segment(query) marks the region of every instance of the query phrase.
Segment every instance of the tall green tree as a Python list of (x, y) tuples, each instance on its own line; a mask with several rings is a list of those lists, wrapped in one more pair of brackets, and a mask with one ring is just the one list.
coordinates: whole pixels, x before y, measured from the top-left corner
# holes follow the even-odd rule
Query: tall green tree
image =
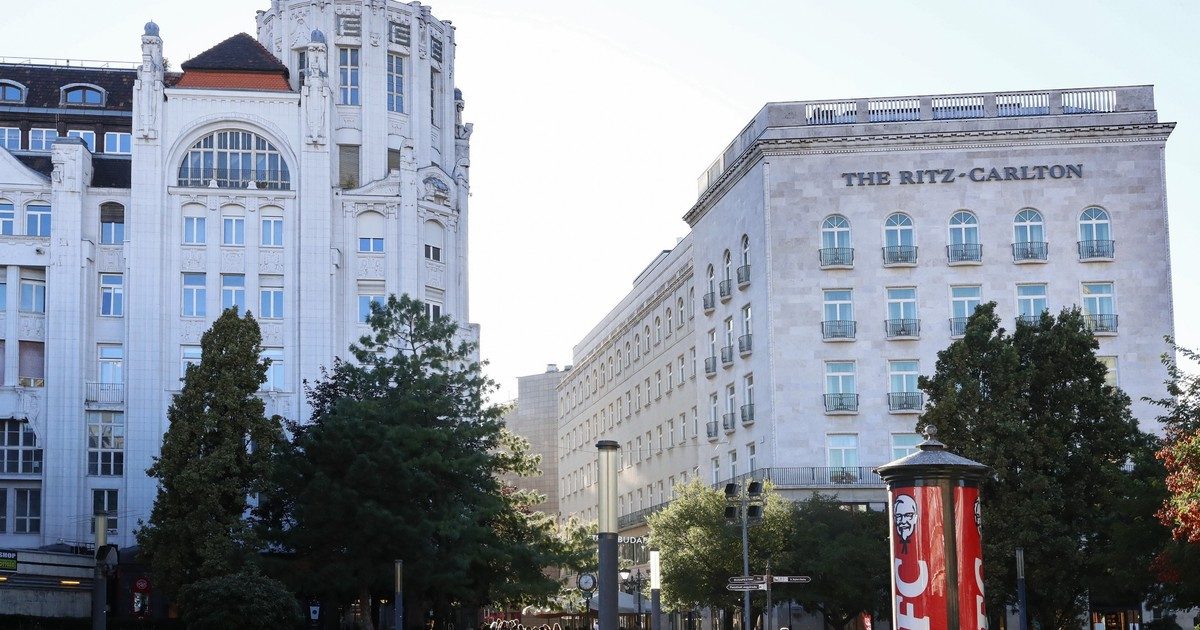
[(168, 409), (169, 427), (164, 437), (161, 452), (147, 472), (160, 483), (149, 521), (136, 532), (143, 552), (148, 555), (156, 586), (172, 597), (183, 587), (204, 579), (232, 574), (254, 561), (261, 546), (246, 518), (249, 497), (264, 488), (273, 454), (284, 443), (280, 417), (265, 417), (263, 401), (255, 394), (266, 378), (268, 362), (260, 358), (261, 335), (258, 324), (248, 312), (240, 318), (234, 308), (223, 312), (201, 339), (202, 359), (187, 368), (182, 388)]
[(1078, 309), (1063, 311), (1057, 318), (1046, 313), (1033, 325), (1021, 323), (1011, 335), (1001, 328), (993, 302), (979, 307), (967, 325), (964, 337), (939, 353), (935, 374), (919, 381), (930, 402), (919, 424), (937, 426), (939, 438), (957, 453), (991, 466), (996, 475), (983, 483), (984, 556), (989, 610), (995, 615), (1014, 600), (1014, 548), (1024, 547), (1031, 616), (1044, 627), (1068, 627), (1086, 611), (1086, 596), (1094, 576), (1104, 573), (1102, 548), (1108, 535), (1109, 515), (1119, 507), (1129, 474), (1124, 468), (1142, 436), (1129, 410), (1129, 397), (1105, 382), (1106, 368), (1094, 357), (1098, 345)]
[(373, 331), (351, 347), (354, 363), (338, 361), (309, 390), (312, 422), (290, 426), (294, 439), (278, 461), (277, 489), (264, 503), (264, 522), (274, 525), (273, 540), (295, 551), (306, 570), (292, 578), (300, 591), (343, 603), (393, 592), (392, 559), (404, 559), (406, 617), (411, 627), (421, 627), (428, 611), (439, 624), (450, 619), (453, 605), (472, 606), (494, 601), (511, 601), (521, 593), (529, 599), (547, 600), (557, 592), (558, 582), (543, 572), (545, 567), (566, 561), (564, 544), (546, 518), (529, 509), (536, 498), (501, 483), (500, 475), (529, 473), (536, 468), (521, 441), (506, 436), (499, 418), (502, 409), (485, 401), (494, 386), (474, 359), (475, 345), (460, 340), (456, 323), (447, 317), (428, 318), (424, 304), (407, 296), (391, 296), (384, 305), (374, 307), (368, 322)]
[[(1177, 363), (1174, 354), (1163, 354), (1162, 361), (1168, 372), (1167, 397), (1149, 401), (1162, 409), (1163, 413), (1158, 419), (1164, 427), (1167, 440), (1157, 455), (1167, 470), (1166, 483), (1170, 493), (1157, 515), (1170, 528), (1177, 539), (1200, 545), (1200, 374), (1190, 373)], [(1194, 364), (1200, 361), (1200, 356), (1193, 350), (1177, 347), (1168, 339), (1176, 353)]]

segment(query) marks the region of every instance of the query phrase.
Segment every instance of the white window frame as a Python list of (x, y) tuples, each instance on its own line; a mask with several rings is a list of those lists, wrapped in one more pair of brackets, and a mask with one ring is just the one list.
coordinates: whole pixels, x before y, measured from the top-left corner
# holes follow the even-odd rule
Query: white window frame
[(851, 224), (847, 218), (839, 214), (828, 215), (823, 221), (820, 234), (822, 249), (852, 248), (852, 240)]
[(221, 284), (221, 299), (222, 311), (232, 307), (237, 307), (239, 313), (244, 313), (246, 309), (246, 278), (245, 274), (221, 274), (220, 278)]
[(858, 468), (858, 435), (854, 433), (831, 433), (826, 435), (826, 443), (827, 465), (831, 468)]
[(222, 246), (245, 246), (245, 217), (238, 215), (223, 215), (222, 220), (222, 238), (221, 242)]
[(131, 154), (132, 135), (128, 132), (104, 132), (104, 153), (112, 155), (126, 155)]
[(107, 317), (123, 317), (124, 308), (123, 291), (123, 274), (101, 273), (99, 277), (99, 287), (100, 295), (99, 304), (100, 316)]
[(260, 222), (260, 246), (267, 248), (279, 248), (283, 247), (283, 217), (279, 216), (262, 216)]
[(339, 104), (344, 105), (356, 106), (360, 105), (360, 94), (361, 50), (356, 47), (338, 47), (339, 92)]
[(206, 245), (206, 217), (202, 216), (183, 216), (183, 245)]
[[(205, 273), (182, 273), (181, 317), (206, 317), (207, 309), (207, 277)], [(197, 278), (200, 282), (194, 282)], [(189, 280), (194, 281), (189, 284)]]
[(918, 360), (914, 359), (888, 360), (888, 393), (919, 393), (918, 381), (920, 373), (920, 365)]

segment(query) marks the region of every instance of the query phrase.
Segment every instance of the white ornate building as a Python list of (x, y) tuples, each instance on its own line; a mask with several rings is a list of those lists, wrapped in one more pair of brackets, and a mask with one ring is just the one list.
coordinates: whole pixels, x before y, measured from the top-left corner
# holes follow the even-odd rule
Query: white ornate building
[(257, 38), (237, 34), (169, 72), (164, 66), (164, 41), (152, 22), (141, 37), (142, 61), (125, 69), (33, 64), (0, 66), (0, 313), (4, 334), (0, 357), (0, 548), (28, 548), (91, 540), (90, 517), (96, 509), (110, 512), (110, 541), (129, 547), (139, 519), (147, 519), (156, 489), (144, 472), (158, 452), (172, 395), (179, 390), (182, 366), (199, 358), (199, 338), (224, 307), (238, 305), (260, 317), (265, 355), (273, 361), (263, 393), (268, 412), (299, 420), (308, 417), (301, 385), (364, 333), (363, 315), (382, 295), (407, 293), (426, 301), (430, 310), (469, 322), (467, 283), (467, 192), (471, 125), (461, 122), (463, 102), (454, 85), (455, 31), (420, 4), (378, 0), (275, 0), (257, 15)]
[(993, 300), (1007, 330), (1024, 319), (1078, 304), (1087, 316), (1112, 382), (1126, 391), (1144, 428), (1155, 431), (1155, 411), (1140, 398), (1162, 396), (1164, 336), (1174, 333), (1163, 152), (1174, 123), (1159, 122), (1150, 85), (766, 104), (701, 178), (699, 200), (683, 216), (692, 230), (674, 249), (657, 256), (626, 297), (574, 348), (574, 367), (559, 384), (559, 481), (561, 514), (596, 517), (596, 440), (616, 440), (622, 447), (618, 505), (622, 535), (644, 532), (644, 517), (672, 500), (674, 485), (697, 477), (712, 485), (750, 476), (769, 479), (796, 498), (819, 490), (853, 503), (883, 505), (883, 485), (870, 469), (911, 452), (919, 441), (913, 427), (925, 404), (916, 377), (934, 372), (937, 352), (959, 337), (975, 305)]

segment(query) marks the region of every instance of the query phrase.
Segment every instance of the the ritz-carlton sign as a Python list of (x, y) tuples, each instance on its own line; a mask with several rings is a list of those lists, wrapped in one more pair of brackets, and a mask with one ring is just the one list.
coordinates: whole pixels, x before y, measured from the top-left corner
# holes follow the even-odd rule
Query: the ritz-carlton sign
[(1083, 164), (986, 167), (976, 167), (968, 170), (946, 169), (930, 169), (893, 171), (841, 172), (840, 177), (847, 187), (854, 186), (867, 186), (925, 184), (952, 184), (963, 179), (976, 182), (1083, 178)]

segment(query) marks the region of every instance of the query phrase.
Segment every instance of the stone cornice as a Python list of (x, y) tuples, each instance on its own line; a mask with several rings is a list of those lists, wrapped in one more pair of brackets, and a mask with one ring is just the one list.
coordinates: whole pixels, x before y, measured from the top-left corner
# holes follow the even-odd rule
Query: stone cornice
[(701, 196), (682, 218), (692, 227), (734, 182), (742, 177), (760, 158), (778, 155), (807, 155), (1002, 148), (1007, 147), (1089, 145), (1143, 142), (1165, 142), (1174, 128), (1174, 123), (1148, 123), (1144, 124), (983, 130), (821, 137), (783, 138), (760, 138), (741, 154)]

